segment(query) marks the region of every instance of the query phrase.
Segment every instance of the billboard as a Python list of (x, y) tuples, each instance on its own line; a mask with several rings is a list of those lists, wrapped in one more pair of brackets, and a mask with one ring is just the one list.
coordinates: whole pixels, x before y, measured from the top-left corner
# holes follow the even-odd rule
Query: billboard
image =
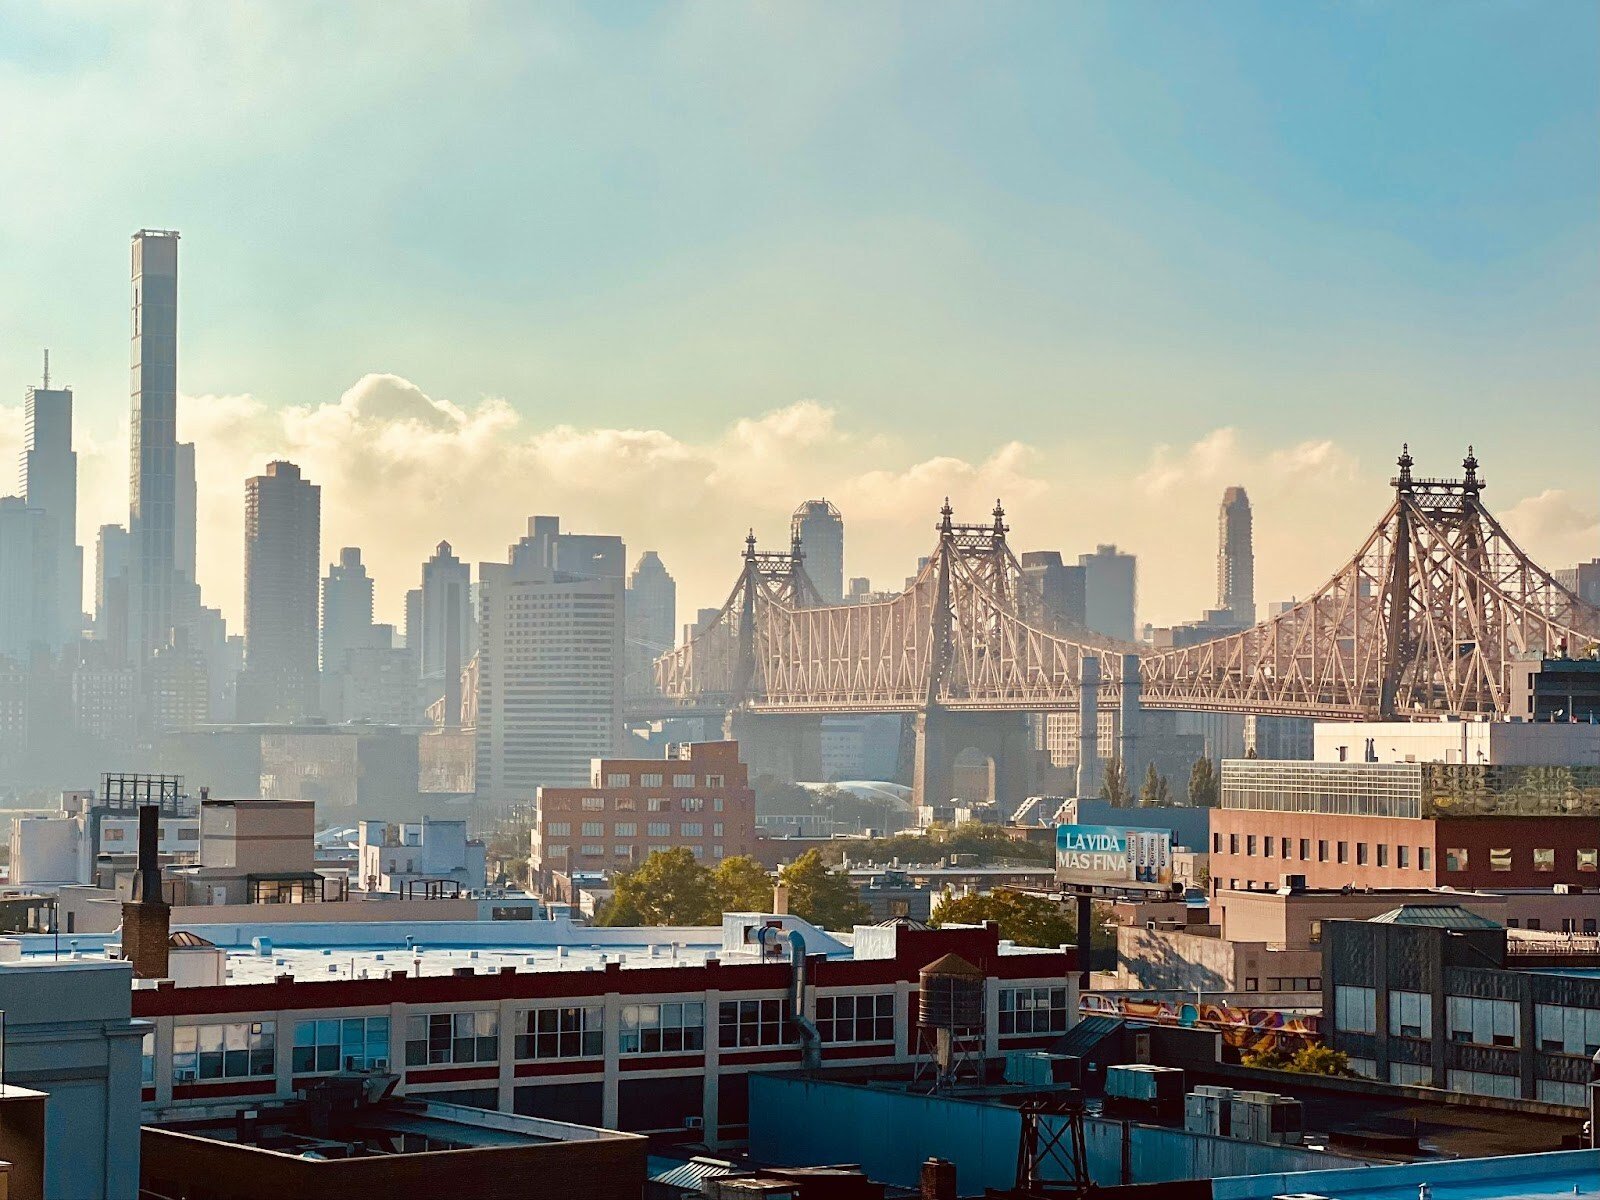
[(1152, 829), (1127, 829), (1108, 826), (1080, 825), (1059, 825), (1056, 839), (1056, 880), (1067, 886), (1170, 890), (1172, 879), (1171, 831)]

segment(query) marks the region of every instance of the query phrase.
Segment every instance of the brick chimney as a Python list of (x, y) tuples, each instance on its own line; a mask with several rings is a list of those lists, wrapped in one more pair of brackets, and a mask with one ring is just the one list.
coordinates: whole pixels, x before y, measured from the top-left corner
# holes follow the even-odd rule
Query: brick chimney
[(122, 909), (122, 941), (124, 958), (132, 963), (136, 977), (155, 979), (167, 978), (169, 969), (169, 942), (171, 910), (164, 897), (158, 855), (160, 808), (155, 805), (146, 805), (139, 808), (138, 865), (134, 879), (132, 900), (124, 903)]
[(920, 1175), (920, 1200), (957, 1200), (957, 1175), (955, 1166), (952, 1162), (935, 1157), (931, 1157), (922, 1164)]

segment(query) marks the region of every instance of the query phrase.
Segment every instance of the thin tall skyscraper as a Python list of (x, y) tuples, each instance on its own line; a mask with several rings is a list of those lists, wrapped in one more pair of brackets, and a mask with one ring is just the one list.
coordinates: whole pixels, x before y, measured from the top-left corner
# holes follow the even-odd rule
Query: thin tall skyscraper
[(322, 666), (324, 673), (344, 670), (349, 651), (373, 647), (377, 642), (373, 623), (374, 585), (362, 562), (360, 548), (345, 547), (340, 550), (340, 561), (330, 567), (322, 582)]
[(24, 446), (21, 457), (20, 488), (26, 507), (43, 511), (54, 521), (56, 612), (42, 616), (40, 631), (53, 652), (76, 642), (81, 633), (83, 610), (83, 555), (76, 538), (77, 502), (77, 457), (73, 447), (73, 391), (49, 388), (49, 363), (46, 351), (43, 387), (29, 388), (25, 399)]
[(318, 688), (318, 603), (320, 547), (320, 487), (303, 479), (297, 465), (280, 461), (268, 464), (265, 474), (246, 481), (245, 611), (245, 678), (240, 685), (240, 720), (283, 722), (314, 713)]
[(1255, 624), (1252, 515), (1249, 499), (1242, 485), (1226, 488), (1219, 515), (1218, 607), (1231, 613), (1235, 622), (1243, 627)]
[(180, 580), (192, 584), (196, 582), (197, 496), (195, 446), (193, 442), (176, 444), (175, 451), (174, 522), (174, 564)]
[(169, 640), (174, 621), (174, 598), (176, 579), (176, 489), (177, 295), (178, 235), (175, 231), (141, 230), (132, 237), (132, 380), (130, 506), (130, 534), (133, 549), (130, 636), (135, 663), (142, 664)]
[(844, 602), (844, 532), (842, 516), (837, 508), (825, 499), (805, 501), (794, 512), (791, 525), (792, 539), (799, 543), (804, 559), (805, 571), (825, 603), (835, 605)]

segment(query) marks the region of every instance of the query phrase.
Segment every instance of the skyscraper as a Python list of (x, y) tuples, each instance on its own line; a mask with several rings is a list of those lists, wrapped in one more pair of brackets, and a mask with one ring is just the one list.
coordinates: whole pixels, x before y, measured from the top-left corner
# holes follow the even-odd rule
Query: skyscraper
[(372, 647), (376, 644), (373, 621), (373, 582), (361, 560), (361, 550), (356, 547), (341, 548), (339, 562), (330, 566), (322, 582), (322, 668), (325, 673), (344, 670), (348, 651)]
[(538, 534), (530, 521), (531, 534), (511, 548), (507, 563), (480, 563), (481, 618), (476, 679), (476, 776), (478, 797), (500, 803), (532, 799), (539, 785), (585, 785), (591, 759), (614, 753), (620, 737), (623, 683), (624, 593), (621, 577), (584, 578), (555, 569), (547, 560)]
[(141, 230), (132, 237), (132, 382), (130, 504), (129, 532), (132, 540), (130, 637), (135, 663), (143, 663), (160, 647), (168, 643), (173, 625), (176, 576), (176, 517), (177, 267), (178, 235), (175, 231)]
[(648, 550), (642, 554), (629, 578), (626, 594), (626, 689), (629, 694), (648, 695), (655, 692), (653, 665), (656, 658), (673, 648), (676, 620), (676, 583), (662, 563), (656, 551)]
[(1118, 551), (1115, 545), (1101, 544), (1093, 554), (1080, 554), (1079, 565), (1084, 571), (1085, 603), (1085, 623), (1088, 628), (1114, 638), (1131, 642), (1134, 636), (1136, 600), (1136, 561), (1135, 556)]
[(239, 693), (239, 718), (248, 721), (284, 721), (306, 716), (315, 712), (318, 680), (318, 583), (320, 552), (320, 487), (303, 479), (296, 464), (279, 461), (268, 464), (264, 475), (249, 479), (246, 484), (245, 545), (245, 670)]
[(1059, 551), (1031, 551), (1022, 553), (1020, 564), (1023, 576), (1034, 584), (1050, 615), (1066, 625), (1082, 627), (1086, 624), (1086, 569), (1081, 565), (1065, 565)]
[(1219, 513), (1218, 609), (1228, 610), (1236, 624), (1246, 627), (1255, 624), (1252, 518), (1250, 503), (1243, 486), (1230, 486), (1225, 492)]
[(97, 640), (106, 644), (112, 662), (125, 662), (129, 644), (129, 583), (131, 540), (127, 530), (117, 524), (103, 524), (98, 530), (96, 548), (95, 585), (95, 634)]
[(426, 707), (443, 698), (447, 725), (455, 725), (459, 719), (461, 671), (473, 652), (475, 623), (471, 600), (471, 566), (455, 556), (449, 541), (438, 543), (434, 556), (423, 564), (420, 612), (420, 667), (422, 679), (422, 704)]
[(59, 613), (56, 579), (58, 559), (57, 522), (42, 509), (30, 507), (19, 496), (0, 497), (0, 659), (10, 658), (17, 667), (27, 667), (36, 653), (58, 649), (50, 643)]
[(804, 559), (805, 571), (826, 604), (841, 604), (844, 596), (844, 531), (842, 517), (837, 508), (825, 499), (805, 501), (794, 512), (791, 525), (792, 540), (799, 543)]
[(196, 583), (197, 491), (195, 452), (195, 443), (177, 443), (175, 451), (174, 522), (174, 564), (180, 580), (192, 584)]
[(73, 391), (49, 388), (48, 353), (42, 387), (28, 389), (25, 400), (24, 447), (21, 457), (21, 491), (26, 507), (44, 511), (54, 521), (56, 610), (44, 617), (41, 630), (53, 652), (76, 642), (81, 633), (83, 614), (83, 555), (76, 539), (77, 501), (77, 457), (73, 447)]

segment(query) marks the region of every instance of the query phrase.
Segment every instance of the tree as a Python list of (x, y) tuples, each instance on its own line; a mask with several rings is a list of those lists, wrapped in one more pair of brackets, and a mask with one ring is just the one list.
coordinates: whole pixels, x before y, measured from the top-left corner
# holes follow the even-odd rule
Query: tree
[(701, 865), (687, 847), (652, 853), (638, 868), (615, 876), (613, 895), (597, 918), (596, 924), (606, 926), (659, 925), (700, 925), (719, 924), (721, 917), (720, 899), (712, 872)]
[(1327, 1076), (1350, 1076), (1354, 1074), (1350, 1069), (1348, 1054), (1319, 1043), (1308, 1043), (1291, 1052), (1278, 1044), (1265, 1049), (1245, 1052), (1241, 1057), (1243, 1065), (1254, 1068)]
[(807, 851), (780, 871), (780, 881), (788, 888), (788, 904), (790, 912), (824, 929), (846, 929), (868, 917), (870, 910), (859, 898), (847, 875), (830, 872), (818, 851), (813, 849)]
[(1140, 793), (1140, 803), (1145, 806), (1166, 806), (1170, 804), (1170, 786), (1166, 778), (1158, 773), (1153, 762), (1148, 765), (1146, 774)]
[(1000, 936), (1021, 945), (1052, 948), (1076, 943), (1076, 916), (1064, 906), (1043, 898), (1006, 890), (998, 890), (984, 895), (966, 895), (946, 900), (938, 908), (935, 924), (980, 924), (992, 920), (998, 924)]
[(773, 901), (773, 880), (765, 868), (751, 857), (740, 855), (724, 859), (713, 872), (713, 887), (716, 894), (720, 912), (767, 912)]
[(1125, 769), (1120, 757), (1114, 755), (1106, 763), (1101, 786), (1100, 796), (1114, 807), (1128, 807), (1131, 798)]
[(1195, 807), (1212, 808), (1216, 807), (1218, 800), (1218, 782), (1214, 766), (1209, 756), (1203, 753), (1192, 766), (1188, 787), (1189, 803)]

